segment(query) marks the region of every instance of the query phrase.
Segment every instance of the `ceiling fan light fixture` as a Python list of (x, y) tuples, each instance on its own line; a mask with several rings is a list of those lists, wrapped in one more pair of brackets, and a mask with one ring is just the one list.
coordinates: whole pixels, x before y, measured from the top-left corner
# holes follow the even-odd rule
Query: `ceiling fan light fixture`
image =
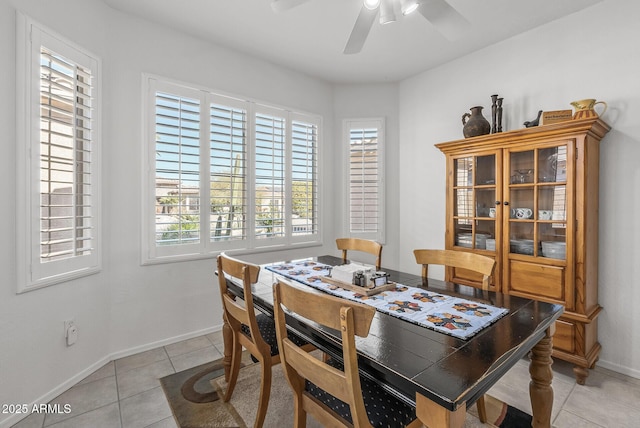
[(393, 5), (392, 0), (381, 0), (380, 5), (380, 16), (379, 20), (380, 24), (387, 24), (396, 21), (396, 18)]
[(373, 10), (377, 9), (380, 5), (381, 0), (364, 0), (364, 5), (367, 9), (372, 10)]
[(419, 4), (417, 0), (401, 0), (401, 11), (403, 15), (407, 15), (415, 11), (416, 11), (419, 6)]

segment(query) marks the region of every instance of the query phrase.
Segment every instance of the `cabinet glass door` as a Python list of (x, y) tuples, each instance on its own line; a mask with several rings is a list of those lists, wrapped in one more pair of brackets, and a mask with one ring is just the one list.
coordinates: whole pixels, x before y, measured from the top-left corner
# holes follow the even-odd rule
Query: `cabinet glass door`
[(509, 198), (505, 207), (505, 215), (508, 215), (509, 247), (511, 254), (566, 260), (566, 237), (567, 201), (566, 193), (567, 163), (567, 145), (559, 145), (531, 150), (509, 152), (508, 163), (509, 178), (508, 191)]
[(496, 196), (496, 157), (495, 152), (487, 155), (462, 157), (454, 159), (453, 196), (453, 213), (454, 245), (462, 247), (484, 250), (495, 251), (496, 221), (496, 211), (495, 206)]

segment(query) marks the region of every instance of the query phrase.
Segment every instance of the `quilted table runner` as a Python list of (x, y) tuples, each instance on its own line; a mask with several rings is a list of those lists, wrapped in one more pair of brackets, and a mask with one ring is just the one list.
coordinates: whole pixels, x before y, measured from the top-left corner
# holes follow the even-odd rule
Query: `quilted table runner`
[(374, 307), (380, 311), (428, 328), (462, 339), (468, 339), (507, 313), (507, 309), (479, 303), (464, 299), (441, 294), (418, 288), (397, 284), (394, 290), (385, 291), (369, 296), (341, 288), (335, 285), (322, 282), (321, 277), (330, 275), (331, 266), (308, 260), (302, 260), (289, 263), (283, 263), (266, 266), (266, 269), (290, 279), (297, 281), (336, 296), (364, 303)]

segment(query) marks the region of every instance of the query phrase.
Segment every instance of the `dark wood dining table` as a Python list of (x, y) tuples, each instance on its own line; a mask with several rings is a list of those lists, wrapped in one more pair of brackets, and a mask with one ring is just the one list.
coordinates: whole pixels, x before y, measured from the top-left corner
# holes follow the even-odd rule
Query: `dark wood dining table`
[[(551, 360), (554, 324), (564, 310), (563, 306), (474, 288), (383, 268), (390, 275), (388, 280), (408, 286), (420, 288), (508, 309), (507, 314), (469, 339), (459, 339), (381, 312), (376, 313), (367, 338), (357, 338), (358, 361), (361, 374), (375, 381), (384, 389), (417, 408), (417, 416), (428, 427), (460, 427), (464, 422), (466, 410), (484, 394), (522, 358), (529, 354), (531, 379), (529, 387), (533, 416), (532, 427), (550, 427), (553, 398)], [(340, 332), (318, 326), (294, 316), (287, 316), (288, 328), (334, 358), (341, 358)], [(316, 293), (322, 292), (306, 285), (289, 280), (267, 269), (263, 264), (258, 281), (252, 288), (254, 305), (259, 310), (273, 317), (273, 283), (280, 278)], [(228, 328), (222, 327), (225, 343), (224, 360), (228, 371), (231, 358), (231, 339)], [(341, 257), (321, 256), (309, 259), (328, 265), (343, 265)], [(244, 294), (238, 283), (228, 281), (230, 291), (240, 297)], [(272, 265), (286, 262), (278, 261)]]

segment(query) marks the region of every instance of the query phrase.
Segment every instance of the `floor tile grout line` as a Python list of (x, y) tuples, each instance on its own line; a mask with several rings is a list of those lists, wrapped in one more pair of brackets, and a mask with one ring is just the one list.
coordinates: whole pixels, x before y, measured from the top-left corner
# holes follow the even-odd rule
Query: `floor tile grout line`
[(92, 409), (86, 411), (65, 419), (63, 419), (59, 421), (49, 425), (44, 426), (44, 419), (43, 422), (43, 428), (47, 427), (54, 427), (59, 424), (70, 421), (78, 417), (97, 410), (107, 407), (114, 404), (117, 404), (120, 409), (120, 404), (118, 399), (118, 401), (114, 401)]
[[(85, 411), (73, 416), (61, 420), (52, 424), (46, 425), (47, 414), (43, 419), (42, 428), (44, 428), (58, 424), (62, 422), (67, 421), (76, 417), (107, 406), (116, 403), (119, 405), (119, 398), (117, 388), (117, 378), (115, 372), (115, 364), (114, 367), (114, 373), (113, 377), (116, 383), (116, 393), (117, 397), (116, 401), (110, 402), (96, 408)], [(113, 376), (105, 376), (105, 377), (87, 382), (81, 384), (82, 380), (78, 382), (59, 394), (51, 400), (50, 400), (48, 404), (52, 404), (52, 402), (62, 395), (68, 392), (76, 387), (83, 387), (88, 386), (95, 383), (95, 382), (102, 381)]]
[(123, 425), (122, 412), (122, 407), (120, 404), (120, 396), (118, 378), (118, 368), (114, 361), (113, 363), (114, 367), (115, 380), (116, 384), (116, 392), (118, 400), (118, 412), (120, 423), (120, 427), (123, 428), (124, 424)]
[[(200, 336), (171, 344), (162, 346), (164, 347), (165, 352), (169, 358), (173, 358), (178, 356), (187, 354), (196, 351), (200, 350), (205, 349), (210, 346), (216, 347), (216, 345), (212, 340), (207, 337), (209, 335), (203, 335), (205, 336)], [(172, 346), (195, 339), (199, 338), (200, 337), (204, 337), (209, 343), (209, 345), (199, 348), (194, 349), (174, 355), (169, 355), (169, 352), (167, 348), (168, 347)], [(153, 348), (156, 349), (158, 348)]]
[(563, 408), (561, 410), (578, 418), (589, 423), (591, 425), (593, 425), (602, 428), (608, 428), (605, 426), (603, 426), (596, 422), (595, 422), (588, 418), (582, 415), (578, 414), (566, 409)]
[[(151, 361), (146, 363), (139, 366), (133, 367), (122, 371), (122, 374), (133, 370), (137, 370), (150, 365), (153, 364), (160, 362), (166, 359), (170, 359), (169, 355), (168, 354), (164, 348), (164, 346), (162, 346), (162, 348), (166, 357), (156, 361)], [(154, 351), (160, 349), (160, 347), (156, 348), (153, 348), (149, 350), (141, 352), (141, 353), (131, 355), (127, 357), (120, 358), (116, 360), (113, 360), (114, 364), (117, 370), (117, 366), (115, 363), (116, 361), (131, 357), (142, 354), (142, 353), (147, 352)]]
[[(561, 404), (557, 413), (556, 416), (552, 422), (552, 426), (556, 426), (553, 424), (557, 421), (561, 414), (564, 409), (565, 411), (565, 406), (567, 403), (571, 395), (575, 390), (577, 384), (574, 382), (566, 396)], [(552, 386), (553, 388), (553, 383)]]
[(169, 361), (174, 372), (175, 374), (177, 371), (173, 361), (171, 357), (168, 356), (168, 351), (167, 353), (166, 347), (162, 347), (165, 349), (165, 353), (166, 353), (169, 359)]

